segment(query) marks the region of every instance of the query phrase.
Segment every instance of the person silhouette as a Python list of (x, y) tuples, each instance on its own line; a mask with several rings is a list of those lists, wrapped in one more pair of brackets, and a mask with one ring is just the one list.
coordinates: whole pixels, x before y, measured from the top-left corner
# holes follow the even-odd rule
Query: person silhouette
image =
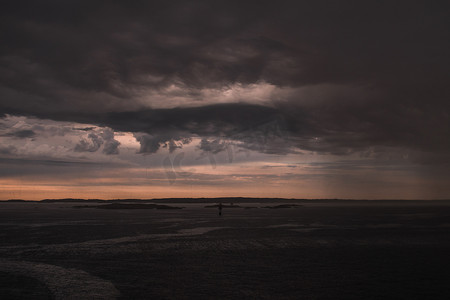
[(219, 216), (223, 215), (222, 214), (222, 203), (219, 203), (218, 208), (219, 212)]

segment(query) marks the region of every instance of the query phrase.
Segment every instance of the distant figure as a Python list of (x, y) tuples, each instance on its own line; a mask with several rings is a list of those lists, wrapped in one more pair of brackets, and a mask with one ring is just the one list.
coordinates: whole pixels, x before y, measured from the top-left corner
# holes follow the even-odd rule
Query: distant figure
[(219, 216), (223, 215), (222, 214), (222, 203), (219, 203), (218, 210), (219, 208)]

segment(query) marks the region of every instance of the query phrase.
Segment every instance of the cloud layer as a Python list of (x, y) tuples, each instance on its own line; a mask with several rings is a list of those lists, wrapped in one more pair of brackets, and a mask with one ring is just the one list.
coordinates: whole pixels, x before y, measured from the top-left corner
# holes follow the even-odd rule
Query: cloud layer
[[(139, 135), (144, 144), (141, 152), (152, 152), (161, 144), (173, 142), (192, 135), (229, 137), (250, 130), (265, 120), (269, 122), (282, 119), (292, 142), (300, 148), (333, 153), (342, 153), (371, 146), (382, 145), (419, 148), (428, 151), (449, 151), (449, 103), (450, 89), (447, 83), (449, 64), (448, 18), (440, 5), (422, 2), (346, 1), (337, 3), (292, 1), (243, 3), (235, 1), (145, 2), (126, 3), (86, 2), (31, 1), (26, 4), (10, 4), (1, 11), (0, 84), (0, 112), (109, 126), (115, 130), (147, 133), (158, 138), (150, 140)], [(93, 141), (80, 141), (79, 151), (94, 150), (98, 145)], [(109, 142), (106, 153), (116, 153), (117, 145)], [(32, 132), (16, 132), (17, 137), (32, 137)]]
[[(269, 177), (280, 182), (292, 176), (298, 180), (316, 176), (317, 167), (299, 177), (290, 171), (299, 169), (297, 162), (312, 159), (311, 164), (331, 160), (323, 179), (354, 171), (348, 164), (338, 164), (335, 160), (368, 160), (375, 171), (381, 163), (384, 169), (391, 163), (412, 182), (416, 172), (431, 182), (430, 178), (450, 178), (442, 169), (450, 163), (450, 86), (448, 82), (450, 66), (449, 8), (447, 3), (416, 1), (138, 1), (121, 2), (101, 1), (63, 1), (45, 0), (3, 4), (0, 16), (0, 157), (9, 167), (17, 162), (15, 174), (38, 174), (35, 161), (57, 161), (80, 166), (80, 170), (96, 169), (97, 164), (123, 164), (132, 169), (142, 181), (142, 161), (152, 161), (152, 168), (162, 168), (155, 182), (165, 177), (164, 168), (179, 168), (181, 156), (185, 165), (221, 166), (230, 163), (275, 165), (276, 159), (285, 161), (282, 175), (273, 175), (279, 168), (265, 168), (245, 175), (230, 171), (227, 176), (218, 174), (207, 184), (220, 186), (220, 180), (236, 178), (242, 182), (269, 182)], [(203, 171), (194, 176), (177, 181), (207, 182), (211, 174)], [(405, 170), (403, 164), (414, 164), (418, 170)], [(89, 168), (80, 162), (95, 163)], [(336, 165), (342, 169), (333, 174)], [(262, 170), (273, 173), (261, 175)]]

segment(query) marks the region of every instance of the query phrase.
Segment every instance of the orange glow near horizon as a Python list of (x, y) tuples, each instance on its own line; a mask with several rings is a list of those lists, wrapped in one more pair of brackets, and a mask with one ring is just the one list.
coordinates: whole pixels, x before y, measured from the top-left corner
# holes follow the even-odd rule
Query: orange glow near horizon
[(177, 185), (176, 183), (171, 186), (169, 182), (163, 181), (159, 182), (159, 185), (152, 184), (146, 185), (103, 185), (100, 182), (92, 186), (82, 185), (77, 186), (73, 185), (64, 185), (64, 183), (36, 182), (25, 183), (22, 179), (19, 183), (12, 180), (8, 180), (9, 182), (0, 181), (0, 200), (6, 200), (11, 199), (40, 200), (50, 198), (54, 199), (59, 198), (107, 199), (130, 198), (150, 199), (151, 198), (185, 198), (208, 197), (273, 197), (294, 198), (300, 195), (290, 188), (282, 190), (277, 186), (267, 187), (263, 190), (257, 184), (241, 186), (216, 186), (194, 185)]
[(404, 181), (404, 186), (393, 186), (380, 189), (367, 183), (360, 185), (363, 189), (351, 185), (343, 186), (338, 182), (328, 181), (319, 181), (310, 179), (300, 180), (289, 180), (268, 182), (264, 179), (260, 182), (243, 182), (237, 178), (235, 182), (230, 181), (211, 185), (199, 184), (194, 181), (190, 185), (189, 181), (176, 181), (171, 184), (168, 180), (164, 179), (147, 180), (142, 178), (138, 180), (134, 179), (134, 184), (127, 184), (119, 178), (95, 178), (69, 182), (62, 180), (46, 180), (4, 179), (0, 180), (0, 200), (18, 199), (33, 200), (68, 198), (97, 199), (111, 199), (128, 198), (147, 199), (156, 198), (241, 197), (305, 198), (314, 199), (328, 198), (359, 199), (440, 199), (429, 192), (436, 188), (435, 184), (424, 190), (424, 183), (414, 189), (414, 181), (408, 183)]

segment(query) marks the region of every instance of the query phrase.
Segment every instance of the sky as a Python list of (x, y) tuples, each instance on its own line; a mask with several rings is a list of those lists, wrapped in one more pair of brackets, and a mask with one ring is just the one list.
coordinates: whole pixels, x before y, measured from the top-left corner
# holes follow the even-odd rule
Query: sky
[(450, 199), (450, 71), (449, 4), (443, 1), (97, 1), (44, 1), (17, 1), (2, 5), (0, 15), (0, 199), (90, 198), (235, 197), (331, 198), (362, 199)]

